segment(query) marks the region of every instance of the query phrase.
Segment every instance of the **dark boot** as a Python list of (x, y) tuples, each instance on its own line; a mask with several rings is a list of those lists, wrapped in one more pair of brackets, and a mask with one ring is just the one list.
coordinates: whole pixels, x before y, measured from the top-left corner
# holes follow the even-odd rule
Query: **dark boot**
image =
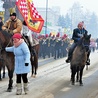
[(70, 63), (72, 55), (69, 51), (68, 58), (66, 59), (66, 63)]
[(66, 63), (70, 63), (70, 59), (69, 56), (66, 60)]
[(68, 58), (66, 59), (66, 63), (70, 63), (71, 59), (72, 59), (72, 55), (74, 50), (74, 46), (73, 48), (70, 48), (68, 54)]
[(90, 58), (89, 60), (90, 52), (91, 52), (89, 48), (89, 50), (87, 54), (87, 58), (86, 65), (90, 65)]
[(88, 59), (87, 58), (86, 65), (90, 65), (90, 59)]

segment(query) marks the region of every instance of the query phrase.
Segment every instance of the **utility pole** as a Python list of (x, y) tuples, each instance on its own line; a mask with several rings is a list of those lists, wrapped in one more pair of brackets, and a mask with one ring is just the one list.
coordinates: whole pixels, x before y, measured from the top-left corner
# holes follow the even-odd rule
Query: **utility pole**
[(48, 0), (46, 0), (46, 16), (45, 27), (45, 34), (47, 34), (47, 20), (48, 8)]

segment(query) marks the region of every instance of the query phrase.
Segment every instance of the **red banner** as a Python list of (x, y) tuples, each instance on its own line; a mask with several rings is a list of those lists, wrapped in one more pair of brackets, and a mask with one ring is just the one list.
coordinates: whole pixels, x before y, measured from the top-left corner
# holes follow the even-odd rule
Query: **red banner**
[(40, 33), (44, 24), (44, 21), (42, 17), (40, 17), (42, 16), (38, 14), (38, 12), (34, 6), (33, 2), (30, 0), (16, 0), (16, 4), (20, 12), (24, 19), (27, 24), (28, 28), (34, 32), (39, 33)]

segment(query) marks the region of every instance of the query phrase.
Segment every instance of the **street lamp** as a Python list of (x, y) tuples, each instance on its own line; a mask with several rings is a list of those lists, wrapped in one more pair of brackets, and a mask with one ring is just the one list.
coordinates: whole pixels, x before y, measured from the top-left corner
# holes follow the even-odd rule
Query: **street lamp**
[(47, 34), (47, 19), (48, 7), (48, 0), (46, 0), (46, 16), (45, 27), (45, 34)]

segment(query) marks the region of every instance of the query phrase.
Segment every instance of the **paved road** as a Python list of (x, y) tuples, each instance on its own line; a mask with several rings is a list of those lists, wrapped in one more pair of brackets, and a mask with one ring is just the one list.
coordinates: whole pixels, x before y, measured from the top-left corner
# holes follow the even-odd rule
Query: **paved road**
[[(56, 60), (53, 60), (49, 63), (39, 67), (38, 72), (38, 76), (35, 78), (31, 78), (30, 75), (28, 76), (30, 81), (29, 85), (29, 89), (30, 91), (28, 95), (24, 95), (24, 91), (23, 94), (19, 96), (15, 95), (16, 90), (15, 83), (15, 76), (14, 79), (14, 86), (13, 91), (9, 93), (10, 92), (5, 92), (7, 87), (7, 78), (2, 81), (0, 87), (0, 98), (28, 98), (26, 97), (33, 98), (98, 98), (98, 70), (97, 64), (98, 62), (97, 57), (98, 59), (98, 53), (96, 52), (91, 54), (91, 64), (89, 68), (89, 70), (84, 70), (83, 80), (84, 84), (84, 86), (80, 87), (77, 82), (75, 86), (72, 86), (70, 83), (70, 65), (65, 63), (65, 58), (60, 59)], [(42, 60), (38, 61), (41, 62), (41, 61)]]

